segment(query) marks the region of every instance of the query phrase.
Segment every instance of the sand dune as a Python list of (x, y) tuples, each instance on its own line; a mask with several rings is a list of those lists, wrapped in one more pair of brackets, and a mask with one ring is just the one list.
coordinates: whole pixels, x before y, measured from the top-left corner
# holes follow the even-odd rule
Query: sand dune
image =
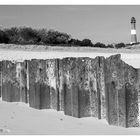
[(71, 52), (65, 51), (28, 51), (18, 50), (14, 50), (0, 49), (0, 60), (11, 60), (22, 61), (26, 59), (30, 60), (31, 59), (49, 59), (56, 58), (73, 57), (88, 57), (95, 58), (97, 56), (101, 56), (108, 57), (115, 54), (121, 54), (121, 56), (122, 60), (123, 60), (130, 65), (131, 65), (136, 68), (140, 68), (140, 54), (138, 53), (133, 53), (111, 52), (113, 53), (107, 52), (98, 52), (100, 51), (94, 52), (90, 51), (92, 52), (70, 51)]

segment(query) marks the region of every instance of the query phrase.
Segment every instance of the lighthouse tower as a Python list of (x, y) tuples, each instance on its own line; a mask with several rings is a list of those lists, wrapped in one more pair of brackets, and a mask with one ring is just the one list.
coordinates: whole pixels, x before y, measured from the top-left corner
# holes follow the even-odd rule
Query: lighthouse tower
[(136, 43), (137, 43), (136, 29), (136, 20), (133, 16), (131, 19), (131, 44)]

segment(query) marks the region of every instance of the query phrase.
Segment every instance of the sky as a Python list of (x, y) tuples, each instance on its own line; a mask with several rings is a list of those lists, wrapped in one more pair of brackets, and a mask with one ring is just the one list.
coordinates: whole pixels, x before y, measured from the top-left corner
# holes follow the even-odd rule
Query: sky
[(25, 5), (0, 5), (0, 26), (4, 28), (6, 28), (18, 26), (25, 26), (35, 28), (43, 28), (52, 29), (70, 34), (73, 38), (80, 39), (88, 38), (92, 40), (93, 43), (100, 42), (107, 44), (114, 43), (124, 42), (125, 43), (130, 43), (130, 34), (131, 26), (130, 21), (132, 16), (136, 17), (136, 21), (137, 37), (139, 42), (140, 40), (140, 5), (84, 5), (75, 5), (77, 6), (71, 5), (29, 5), (31, 6)]

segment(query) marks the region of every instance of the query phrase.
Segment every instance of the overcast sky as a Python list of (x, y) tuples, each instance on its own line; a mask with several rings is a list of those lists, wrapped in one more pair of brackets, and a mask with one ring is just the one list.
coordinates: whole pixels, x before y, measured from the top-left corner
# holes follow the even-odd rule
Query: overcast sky
[(132, 6), (116, 6), (118, 5), (112, 6), (98, 6), (94, 5), (86, 6), (51, 6), (47, 5), (39, 6), (23, 6), (25, 5), (19, 6), (6, 6), (0, 5), (0, 24), (2, 27), (25, 26), (33, 27), (34, 28), (44, 28), (58, 30), (58, 31), (65, 32), (71, 35), (72, 37), (80, 39), (88, 38), (92, 40), (93, 43), (97, 42), (108, 43), (114, 43), (123, 42), (127, 43), (130, 42), (130, 20), (133, 15), (136, 19), (137, 25), (137, 33), (138, 41), (140, 41), (140, 6), (136, 5)]

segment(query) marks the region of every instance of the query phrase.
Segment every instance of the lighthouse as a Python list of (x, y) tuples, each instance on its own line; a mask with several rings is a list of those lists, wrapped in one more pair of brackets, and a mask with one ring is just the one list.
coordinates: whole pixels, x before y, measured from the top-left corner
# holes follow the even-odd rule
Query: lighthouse
[(136, 43), (137, 43), (136, 29), (136, 20), (133, 16), (131, 19), (131, 44)]

